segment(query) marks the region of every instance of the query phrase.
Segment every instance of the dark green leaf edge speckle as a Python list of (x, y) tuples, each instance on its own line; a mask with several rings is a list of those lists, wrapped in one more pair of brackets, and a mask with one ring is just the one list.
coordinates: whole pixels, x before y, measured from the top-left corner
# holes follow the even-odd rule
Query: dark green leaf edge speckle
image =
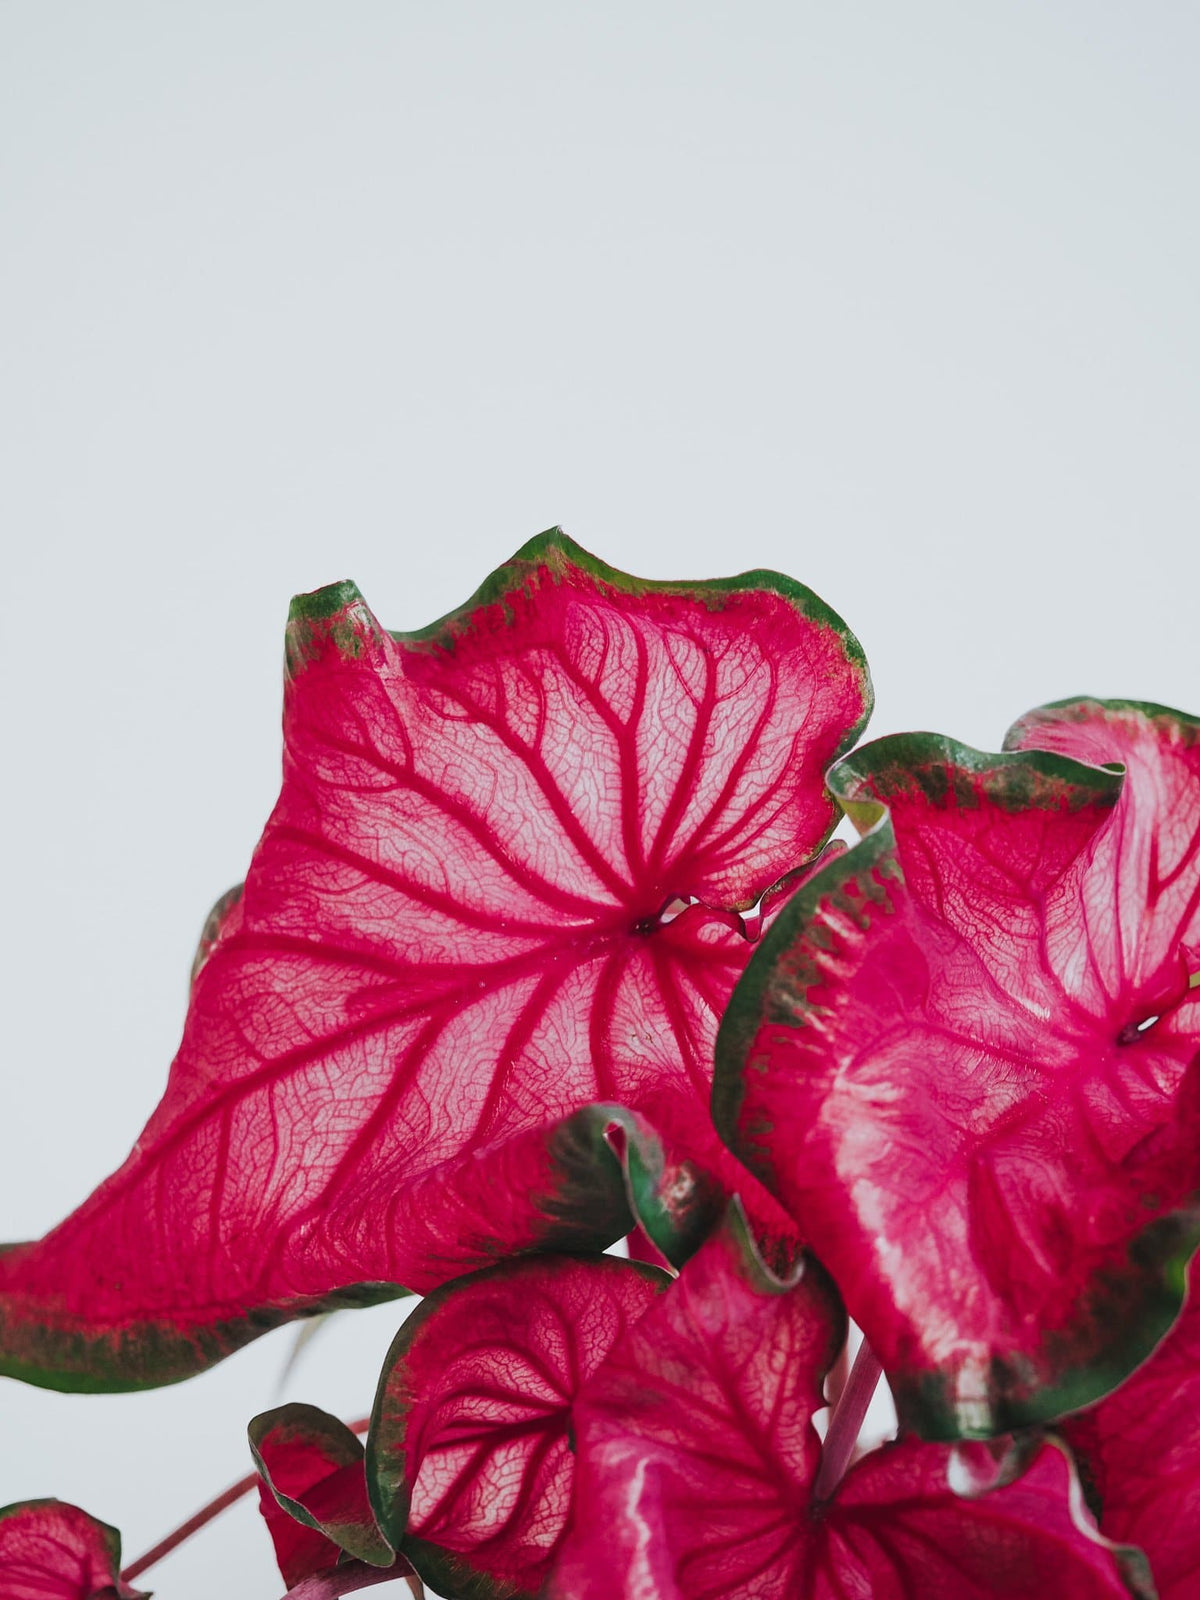
[[(390, 638), (401, 646), (422, 651), (437, 648), (453, 653), (460, 641), (483, 626), (510, 625), (513, 617), (512, 599), (523, 591), (531, 592), (543, 582), (588, 584), (595, 590), (628, 596), (675, 595), (699, 601), (717, 611), (739, 596), (761, 592), (776, 594), (809, 620), (839, 635), (847, 662), (860, 683), (863, 713), (838, 744), (838, 755), (852, 747), (866, 726), (873, 706), (873, 691), (863, 647), (841, 617), (807, 586), (770, 569), (755, 569), (724, 579), (684, 581), (645, 580), (631, 576), (591, 555), (556, 527), (535, 536), (489, 576), (466, 602), (427, 626), (407, 632), (392, 632)], [(330, 637), (345, 656), (357, 657), (372, 639), (382, 639), (384, 633), (354, 582), (345, 581), (293, 598), (289, 616), (287, 658), (293, 676), (320, 652)]]
[[(861, 747), (830, 770), (829, 789), (864, 837), (810, 878), (782, 909), (736, 988), (718, 1033), (712, 1105), (715, 1126), (726, 1144), (772, 1191), (776, 1189), (768, 1129), (743, 1126), (746, 1076), (768, 1065), (755, 1057), (755, 1042), (762, 1026), (802, 1027), (815, 1004), (808, 993), (820, 977), (818, 959), (832, 942), (819, 914), (833, 912), (867, 927), (874, 915), (889, 915), (905, 890), (887, 800), (917, 791), (936, 806), (977, 805), (985, 798), (1008, 809), (1076, 810), (1088, 805), (1115, 806), (1125, 777), (1119, 765), (1093, 767), (1043, 751), (984, 753), (937, 734), (893, 735)], [(1188, 1263), (1200, 1242), (1200, 1198), (1149, 1224), (1129, 1243), (1128, 1271), (1096, 1283), (1082, 1315), (1084, 1326), (1113, 1331), (1080, 1359), (1067, 1335), (1050, 1336), (1035, 1360), (994, 1361), (986, 1399), (959, 1400), (950, 1373), (887, 1373), (903, 1425), (930, 1440), (978, 1439), (1043, 1425), (1104, 1397), (1147, 1357), (1173, 1324), (1183, 1304)], [(1130, 702), (1104, 702), (1106, 706), (1144, 711), (1178, 720), (1180, 713)]]
[(1185, 744), (1191, 745), (1200, 740), (1200, 718), (1176, 709), (1152, 702), (1115, 698), (1099, 699), (1087, 696), (1075, 696), (1052, 702), (1033, 709), (1016, 720), (1005, 734), (1002, 747), (1006, 751), (1019, 749), (1024, 734), (1038, 727), (1074, 722), (1080, 723), (1114, 719), (1133, 713), (1149, 722), (1167, 724)]
[[(285, 1307), (263, 1307), (184, 1332), (164, 1321), (142, 1321), (118, 1332), (98, 1333), (0, 1317), (0, 1373), (43, 1388), (76, 1393), (123, 1393), (158, 1387), (186, 1380), (284, 1323), (330, 1311), (370, 1306), (403, 1297), (411, 1291), (395, 1285), (374, 1283), (349, 1287), (319, 1299)], [(20, 1249), (21, 1245), (4, 1245), (0, 1250)]]
[(264, 1483), (280, 1507), (299, 1523), (321, 1533), (351, 1556), (373, 1566), (390, 1567), (395, 1562), (395, 1552), (378, 1527), (361, 1528), (324, 1522), (314, 1517), (302, 1502), (282, 1492), (273, 1482), (268, 1463), (261, 1453), (260, 1447), (267, 1435), (276, 1430), (324, 1443), (331, 1470), (364, 1461), (364, 1448), (361, 1442), (339, 1418), (314, 1406), (302, 1403), (289, 1403), (257, 1415), (247, 1427), (252, 1456)]
[[(365, 1450), (368, 1492), (378, 1523), (388, 1540), (407, 1557), (420, 1577), (449, 1600), (534, 1600), (534, 1596), (495, 1580), (471, 1565), (463, 1556), (407, 1534), (411, 1492), (403, 1470), (408, 1405), (389, 1403), (389, 1386), (394, 1369), (404, 1360), (420, 1332), (450, 1299), (480, 1284), (517, 1277), (531, 1263), (526, 1257), (485, 1268), (449, 1282), (426, 1297), (400, 1328), (387, 1353), (381, 1371)], [(663, 1291), (674, 1281), (666, 1271), (648, 1264), (601, 1255), (574, 1255), (574, 1261), (591, 1263), (599, 1271), (622, 1273), (634, 1272)]]

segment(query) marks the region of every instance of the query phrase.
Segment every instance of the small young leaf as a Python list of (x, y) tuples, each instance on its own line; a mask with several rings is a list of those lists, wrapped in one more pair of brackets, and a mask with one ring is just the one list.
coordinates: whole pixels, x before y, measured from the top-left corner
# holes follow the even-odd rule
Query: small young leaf
[[(1099, 1538), (1073, 1508), (1070, 1463), (1054, 1445), (1040, 1445), (1025, 1476), (978, 1499), (963, 1499), (950, 1487), (951, 1447), (909, 1440), (868, 1453), (825, 1500), (814, 1498), (822, 1449), (811, 1418), (824, 1403), (821, 1383), (845, 1334), (844, 1312), (828, 1278), (810, 1259), (790, 1284), (774, 1278), (763, 1265), (736, 1210), (671, 1287), (621, 1339), (581, 1391), (574, 1406), (577, 1464), (571, 1528), (546, 1588), (547, 1600), (896, 1600), (945, 1596), (949, 1600), (1023, 1600), (1048, 1593), (1070, 1600), (1124, 1600), (1137, 1568)], [(1131, 1591), (1148, 1598), (1152, 1592), (1139, 1579)]]
[[(802, 1223), (886, 1369), (903, 1421), (929, 1438), (979, 1437), (1053, 1419), (1107, 1392), (1148, 1353), (1178, 1313), (1180, 1272), (1200, 1234), (1200, 1080), (1192, 1064), (1200, 1047), (1200, 994), (1188, 984), (1200, 923), (1200, 727), (1179, 715), (1088, 706), (1026, 718), (1017, 737), (1054, 748), (988, 756), (929, 734), (878, 740), (837, 765), (829, 781), (865, 838), (803, 886), (782, 912), (736, 992), (720, 1033), (714, 1113), (725, 1138)], [(1080, 765), (1070, 752), (1126, 766)]]
[(313, 1406), (292, 1403), (259, 1415), (248, 1425), (251, 1450), (263, 1480), (259, 1504), (272, 1536), (281, 1573), (289, 1586), (336, 1563), (343, 1552), (372, 1566), (391, 1567), (396, 1553), (378, 1527), (367, 1495), (362, 1442), (341, 1420)]
[[(742, 1192), (767, 1227), (789, 1224), (716, 1140), (707, 1111), (716, 1023), (752, 948), (740, 913), (822, 847), (834, 820), (823, 771), (865, 723), (871, 694), (860, 649), (842, 622), (806, 589), (770, 572), (710, 583), (648, 583), (614, 572), (555, 532), (532, 541), (460, 610), (420, 635), (388, 635), (350, 583), (298, 597), (289, 627), (283, 788), (237, 901), (224, 905), (196, 978), (187, 1023), (165, 1096), (124, 1167), (44, 1240), (0, 1254), (0, 1370), (54, 1387), (122, 1389), (183, 1378), (285, 1318), (431, 1284), (479, 1258), (448, 1260), (434, 1217), (413, 1216), (416, 1189), (454, 1193), (461, 1163), (595, 1101), (617, 1101), (645, 1115), (679, 1154)], [(535, 1241), (506, 1238), (506, 1214), (494, 1209), (486, 1249), (494, 1255)]]
[(146, 1594), (120, 1581), (121, 1541), (117, 1531), (72, 1505), (52, 1498), (16, 1503), (0, 1510), (0, 1592), (6, 1600), (146, 1600)]
[(566, 1525), (574, 1470), (571, 1441), (572, 1409), (576, 1394), (624, 1331), (644, 1313), (670, 1279), (655, 1267), (603, 1257), (584, 1259), (548, 1256), (493, 1268), (450, 1283), (426, 1300), (402, 1328), (385, 1361), (368, 1440), (367, 1467), (371, 1496), (380, 1524), (437, 1592), (453, 1600), (498, 1600), (538, 1594)]

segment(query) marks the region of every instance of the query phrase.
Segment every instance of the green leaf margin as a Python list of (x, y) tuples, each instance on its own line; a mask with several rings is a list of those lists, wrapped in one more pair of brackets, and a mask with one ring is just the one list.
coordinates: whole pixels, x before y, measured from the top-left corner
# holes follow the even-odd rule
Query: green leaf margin
[(75, 1505), (52, 1497), (43, 1497), (9, 1504), (0, 1508), (0, 1524), (10, 1517), (44, 1510), (52, 1514), (63, 1510), (76, 1512), (90, 1523), (108, 1554), (112, 1583), (110, 1591), (116, 1600), (123, 1596), (127, 1600), (151, 1600), (151, 1591), (135, 1590), (120, 1581), (122, 1538), (118, 1530)]
[[(453, 655), (461, 641), (478, 631), (485, 617), (497, 611), (506, 626), (514, 620), (513, 596), (531, 593), (547, 579), (554, 584), (583, 580), (602, 595), (638, 597), (658, 594), (696, 600), (715, 612), (743, 596), (766, 592), (785, 600), (799, 615), (837, 635), (862, 697), (862, 711), (835, 748), (834, 760), (852, 748), (867, 727), (874, 705), (874, 693), (864, 649), (841, 616), (810, 588), (772, 569), (754, 569), (723, 579), (673, 580), (641, 579), (614, 568), (575, 543), (557, 526), (532, 537), (508, 560), (490, 574), (469, 599), (429, 625), (408, 632), (384, 630), (354, 582), (346, 580), (292, 598), (286, 634), (285, 653), (289, 677), (294, 678), (323, 653), (330, 639), (344, 659), (356, 659), (387, 637), (400, 646), (423, 654), (439, 650)], [(835, 816), (816, 849), (826, 844), (836, 822)]]
[(1006, 732), (1002, 746), (1005, 751), (1021, 749), (1021, 735), (1038, 727), (1085, 722), (1099, 718), (1104, 720), (1130, 713), (1138, 714), (1149, 723), (1169, 723), (1189, 745), (1200, 742), (1200, 717), (1158, 703), (1131, 699), (1072, 696), (1034, 708), (1015, 721)]
[[(342, 581), (292, 598), (285, 641), (286, 674), (293, 679), (332, 644), (350, 661), (389, 638), (411, 649), (453, 651), (487, 608), (499, 605), (512, 612), (507, 598), (548, 578), (559, 584), (577, 573), (601, 592), (631, 595), (668, 594), (700, 599), (714, 612), (739, 596), (764, 591), (778, 595), (808, 619), (837, 633), (862, 694), (863, 712), (839, 743), (838, 753), (851, 748), (868, 722), (873, 706), (873, 690), (863, 648), (840, 616), (806, 586), (770, 569), (754, 569), (727, 579), (684, 581), (643, 580), (620, 571), (587, 552), (555, 526), (531, 539), (489, 576), (468, 601), (428, 626), (406, 633), (386, 634), (353, 581)], [(286, 1322), (331, 1311), (375, 1305), (408, 1294), (407, 1288), (367, 1282), (298, 1305), (261, 1307), (184, 1332), (166, 1317), (102, 1335), (0, 1315), (0, 1373), (36, 1385), (66, 1392), (116, 1393), (155, 1387), (184, 1380)], [(629, 1203), (654, 1243), (677, 1265), (708, 1231), (706, 1223), (692, 1227), (690, 1247), (670, 1199), (654, 1190), (662, 1169), (636, 1140), (625, 1163)], [(235, 888), (217, 902), (206, 923), (193, 967), (193, 981), (199, 974), (239, 893)], [(20, 1243), (0, 1244), (0, 1252), (21, 1248)], [(821, 845), (826, 842), (837, 820), (832, 818)], [(550, 1235), (544, 1248), (555, 1248), (555, 1235)]]
[[(536, 1249), (496, 1255), (497, 1261), (547, 1253), (601, 1251), (622, 1238), (639, 1222), (669, 1262), (677, 1268), (694, 1252), (718, 1219), (726, 1197), (718, 1182), (688, 1159), (672, 1165), (654, 1128), (638, 1114), (616, 1104), (597, 1103), (548, 1125), (545, 1130), (556, 1179), (550, 1191), (530, 1198), (543, 1209), (544, 1228)], [(394, 1283), (364, 1283), (291, 1305), (269, 1305), (185, 1331), (163, 1319), (136, 1323), (119, 1331), (96, 1333), (0, 1317), (0, 1374), (62, 1392), (119, 1393), (158, 1387), (188, 1379), (282, 1324), (335, 1311), (364, 1308), (408, 1296), (412, 1291)], [(619, 1132), (623, 1149), (614, 1149), (614, 1134)]]
[[(123, 1393), (155, 1388), (183, 1381), (219, 1362), (262, 1335), (286, 1323), (332, 1311), (364, 1308), (407, 1296), (412, 1291), (393, 1284), (366, 1283), (286, 1307), (267, 1306), (185, 1331), (164, 1319), (136, 1323), (118, 1331), (96, 1333), (0, 1316), (0, 1374), (40, 1387), (70, 1393)], [(0, 1253), (21, 1247), (16, 1244), (0, 1245)]]
[[(1119, 763), (1094, 767), (1045, 751), (981, 752), (940, 734), (917, 733), (890, 736), (862, 746), (831, 769), (826, 781), (842, 809), (864, 837), (808, 880), (779, 913), (736, 988), (718, 1033), (712, 1107), (715, 1126), (729, 1149), (776, 1193), (776, 1159), (767, 1146), (770, 1128), (742, 1125), (747, 1076), (768, 1070), (767, 1059), (755, 1056), (755, 1042), (763, 1026), (803, 1027), (814, 1007), (807, 993), (833, 940), (820, 915), (825, 907), (867, 929), (867, 904), (888, 914), (905, 888), (887, 801), (917, 790), (936, 805), (978, 805), (982, 796), (1012, 811), (1115, 806), (1125, 780)], [(1085, 1362), (1072, 1357), (1073, 1341), (1061, 1335), (1046, 1338), (1040, 1367), (1063, 1372), (1059, 1381), (1049, 1382), (1027, 1361), (995, 1358), (987, 1407), (960, 1405), (946, 1373), (888, 1374), (902, 1424), (928, 1440), (984, 1439), (1049, 1422), (1102, 1398), (1146, 1358), (1174, 1323), (1183, 1304), (1188, 1263), (1200, 1242), (1200, 1197), (1149, 1224), (1129, 1244), (1129, 1272), (1096, 1281), (1080, 1309), (1079, 1321), (1115, 1331)], [(1107, 706), (1180, 714), (1131, 702), (1104, 702)]]
[[(367, 1489), (376, 1518), (385, 1536), (411, 1563), (419, 1577), (447, 1600), (538, 1600), (536, 1595), (499, 1582), (470, 1565), (464, 1557), (407, 1533), (411, 1494), (404, 1472), (407, 1408), (397, 1424), (385, 1422), (385, 1406), (391, 1374), (407, 1354), (418, 1334), (449, 1300), (480, 1283), (502, 1281), (529, 1259), (516, 1259), (456, 1278), (425, 1298), (399, 1330), (386, 1355), (381, 1369), (366, 1446)], [(599, 1265), (604, 1271), (633, 1272), (666, 1291), (673, 1280), (667, 1272), (650, 1264), (602, 1255), (574, 1254), (571, 1261)], [(385, 1455), (398, 1466), (390, 1471), (382, 1459)]]
[(276, 1487), (260, 1447), (267, 1434), (279, 1429), (321, 1442), (326, 1446), (332, 1470), (366, 1460), (363, 1444), (341, 1419), (311, 1404), (291, 1402), (259, 1414), (252, 1419), (247, 1430), (251, 1453), (262, 1480), (280, 1507), (299, 1523), (320, 1533), (352, 1557), (374, 1567), (392, 1567), (396, 1552), (376, 1523), (361, 1531), (356, 1525), (336, 1524), (320, 1521), (311, 1514), (302, 1501), (289, 1496)]

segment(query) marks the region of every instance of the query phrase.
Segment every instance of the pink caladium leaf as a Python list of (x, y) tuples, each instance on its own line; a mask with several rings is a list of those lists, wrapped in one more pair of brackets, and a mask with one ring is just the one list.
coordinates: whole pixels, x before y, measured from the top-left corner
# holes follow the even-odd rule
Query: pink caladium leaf
[(1089, 1012), (1140, 1035), (1161, 1021), (1176, 1029), (1190, 1020), (1194, 1028), (1198, 1013), (1178, 1010), (1187, 979), (1200, 969), (1200, 719), (1162, 706), (1136, 702), (1078, 699), (1039, 708), (1019, 720), (1005, 738), (1005, 749), (1048, 751), (1094, 766), (1120, 762), (1127, 774), (1115, 824), (1098, 840), (1086, 879), (1078, 939), (1092, 959), (1072, 965), (1064, 952), (1057, 963), (1071, 994)]
[(1146, 1362), (1101, 1402), (1062, 1423), (1062, 1430), (1077, 1457), (1102, 1531), (1112, 1539), (1139, 1544), (1150, 1560), (1160, 1600), (1194, 1600), (1200, 1588), (1200, 1259), (1192, 1258), (1187, 1304), (1178, 1322)]
[(600, 1256), (587, 1259), (547, 1256), (509, 1263), (455, 1280), (428, 1298), (401, 1329), (384, 1364), (368, 1439), (367, 1468), (371, 1496), (380, 1524), (393, 1544), (403, 1549), (420, 1575), (448, 1600), (500, 1600), (539, 1593), (567, 1523), (574, 1472), (570, 1426), (575, 1395), (623, 1333), (643, 1315), (671, 1278), (653, 1266)]
[(736, 1209), (670, 1288), (621, 1339), (580, 1392), (574, 1407), (577, 1465), (571, 1527), (546, 1588), (547, 1600), (910, 1600), (995, 1600), (1056, 1593), (1063, 1600), (1109, 1600), (1150, 1593), (1137, 1552), (1116, 1551), (1090, 1527), (1065, 1454), (1050, 1443), (1027, 1447), (1024, 1476), (967, 1499), (954, 1486), (974, 1483), (951, 1446), (908, 1440), (865, 1454), (825, 1499), (815, 1497), (822, 1450), (812, 1417), (824, 1404), (822, 1382), (845, 1336), (845, 1315), (830, 1280), (811, 1258), (789, 1283), (767, 1272)]
[(368, 1499), (364, 1465), (364, 1447), (354, 1432), (341, 1420), (311, 1405), (291, 1403), (256, 1416), (248, 1427), (252, 1453), (262, 1478), (260, 1505), (272, 1537), (281, 1574), (289, 1586), (336, 1563), (343, 1553), (371, 1565), (390, 1568), (396, 1561), (396, 1552), (380, 1530)]
[(7, 1600), (147, 1600), (144, 1593), (120, 1581), (121, 1541), (117, 1531), (73, 1505), (52, 1498), (16, 1503), (0, 1510), (0, 1591)]
[(989, 756), (927, 734), (879, 740), (837, 765), (829, 783), (866, 837), (807, 883), (782, 911), (732, 1000), (719, 1041), (714, 1113), (725, 1138), (798, 1218), (885, 1366), (903, 1421), (928, 1437), (982, 1436), (1052, 1419), (1104, 1394), (1145, 1357), (1179, 1311), (1181, 1271), (1200, 1234), (1200, 1101), (1195, 1063), (1200, 1040), (1200, 996), (1188, 986), (1200, 920), (1200, 726), (1177, 713), (1085, 702), (1033, 714), (1017, 727), (1016, 741), (1048, 748)]
[[(442, 1238), (432, 1262), (424, 1246), (437, 1218), (414, 1216), (415, 1193), (452, 1193), (463, 1161), (595, 1101), (617, 1101), (649, 1117), (675, 1151), (750, 1191), (753, 1184), (716, 1140), (707, 1111), (716, 1023), (751, 950), (741, 912), (820, 849), (834, 822), (824, 768), (855, 739), (870, 709), (870, 687), (860, 649), (842, 622), (807, 589), (766, 571), (713, 583), (648, 583), (614, 572), (554, 532), (532, 541), (460, 610), (419, 635), (388, 635), (350, 583), (297, 599), (289, 626), (283, 789), (244, 883), (211, 928), (168, 1090), (124, 1167), (46, 1239), (0, 1255), (0, 1370), (57, 1387), (126, 1388), (173, 1380), (199, 1369), (279, 1320), (337, 1303), (423, 1287), (479, 1260), (477, 1249), (451, 1264)], [(527, 1206), (512, 1238), (505, 1208), (493, 1208), (491, 1255), (538, 1244)], [(751, 1202), (787, 1227), (767, 1194)]]

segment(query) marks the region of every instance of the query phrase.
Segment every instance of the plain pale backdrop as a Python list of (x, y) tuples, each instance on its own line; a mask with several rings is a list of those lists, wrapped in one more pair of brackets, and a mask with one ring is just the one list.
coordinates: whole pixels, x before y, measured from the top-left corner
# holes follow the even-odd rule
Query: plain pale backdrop
[[(208, 904), (242, 873), (278, 785), (281, 630), (290, 593), (352, 575), (387, 625), (411, 629), (447, 611), (528, 537), (555, 522), (612, 563), (648, 577), (702, 577), (767, 564), (805, 581), (842, 612), (867, 648), (878, 695), (874, 733), (924, 726), (994, 747), (1011, 718), (1038, 702), (1078, 692), (1151, 698), (1197, 710), (1197, 425), (1200, 420), (1200, 12), (1190, 0), (780, 3), (313, 0), (5, 0), (0, 6), (0, 524), (3, 528), (3, 1105), (0, 1238), (39, 1235), (120, 1162), (159, 1094), (179, 1035), (192, 946)], [(132, 1397), (62, 1397), (0, 1380), (0, 1501), (57, 1493), (122, 1526), (131, 1557), (246, 1469), (245, 1420), (285, 1396), (361, 1413), (400, 1311), (393, 1305), (334, 1322), (280, 1391), (286, 1329), (183, 1387)], [(270, 1600), (280, 1592), (265, 1534), (247, 1503), (151, 1574), (162, 1600)]]

